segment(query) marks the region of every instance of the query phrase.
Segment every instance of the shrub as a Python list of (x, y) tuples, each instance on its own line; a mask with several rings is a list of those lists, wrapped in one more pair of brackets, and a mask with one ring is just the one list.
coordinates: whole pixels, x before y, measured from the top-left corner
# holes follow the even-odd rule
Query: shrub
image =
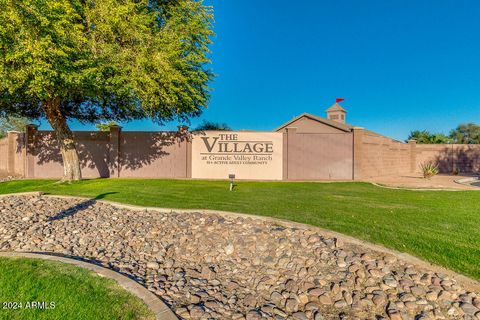
[(429, 179), (439, 173), (439, 170), (438, 165), (437, 165), (433, 163), (424, 163), (420, 165), (421, 171), (422, 169), (423, 176), (425, 179)]

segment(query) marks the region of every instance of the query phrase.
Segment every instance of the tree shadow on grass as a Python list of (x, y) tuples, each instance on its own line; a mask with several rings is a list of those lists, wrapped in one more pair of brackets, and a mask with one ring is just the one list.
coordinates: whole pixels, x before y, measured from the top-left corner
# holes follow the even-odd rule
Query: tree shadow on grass
[(49, 218), (48, 221), (54, 221), (63, 219), (74, 215), (80, 211), (85, 210), (94, 205), (99, 200), (103, 199), (107, 196), (111, 194), (116, 194), (119, 192), (106, 192), (108, 193), (103, 193), (96, 196), (95, 198), (86, 200), (71, 207), (67, 209), (61, 211), (54, 216)]

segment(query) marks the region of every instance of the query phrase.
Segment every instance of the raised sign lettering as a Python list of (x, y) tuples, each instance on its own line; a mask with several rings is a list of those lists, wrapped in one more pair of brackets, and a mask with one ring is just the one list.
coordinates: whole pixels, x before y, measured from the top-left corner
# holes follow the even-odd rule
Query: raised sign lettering
[(278, 180), (282, 179), (283, 170), (282, 165), (283, 157), (282, 153), (283, 147), (283, 133), (261, 132), (241, 132), (229, 133), (214, 131), (208, 131), (201, 135), (194, 137), (192, 144), (192, 178), (211, 178), (226, 179), (229, 174), (235, 174), (238, 179), (259, 179)]

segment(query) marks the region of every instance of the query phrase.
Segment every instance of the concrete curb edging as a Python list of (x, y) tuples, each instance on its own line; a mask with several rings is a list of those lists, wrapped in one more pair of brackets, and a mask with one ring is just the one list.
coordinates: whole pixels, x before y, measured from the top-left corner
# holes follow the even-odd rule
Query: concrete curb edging
[(40, 253), (26, 252), (0, 252), (0, 257), (13, 258), (21, 258), (38, 259), (58, 262), (70, 264), (80, 268), (92, 271), (102, 276), (116, 281), (121, 287), (142, 300), (154, 314), (157, 320), (178, 320), (174, 313), (156, 296), (144, 287), (133, 280), (114, 271), (94, 264), (57, 255)]
[[(179, 209), (171, 208), (149, 207), (125, 204), (106, 200), (95, 200), (96, 202), (110, 205), (117, 208), (137, 211), (141, 211), (165, 213), (193, 213), (216, 214), (221, 216), (240, 217), (245, 218), (258, 219), (275, 224), (305, 230), (310, 230), (318, 232), (325, 236), (337, 238), (345, 243), (362, 246), (376, 252), (392, 255), (406, 262), (438, 273), (442, 273), (454, 278), (459, 282), (467, 289), (473, 291), (480, 292), (480, 282), (451, 270), (428, 262), (406, 253), (384, 247), (384, 246), (372, 243), (362, 240), (334, 231), (311, 225), (295, 222), (289, 220), (258, 215), (206, 209)], [(22, 193), (2, 194), (0, 198), (10, 196), (16, 196), (20, 195), (27, 196), (39, 196), (64, 199), (92, 200), (92, 198), (77, 196), (47, 195), (40, 192), (26, 192)]]
[[(454, 181), (455, 183), (463, 185), (471, 186), (471, 183), (474, 182), (478, 182), (480, 179), (479, 177), (469, 177), (471, 178), (466, 178), (455, 180)], [(480, 191), (480, 188), (476, 188), (479, 189)]]
[(425, 187), (425, 188), (420, 187), (418, 188), (397, 186), (391, 186), (374, 182), (372, 182), (366, 181), (369, 183), (377, 187), (387, 189), (396, 190), (417, 191), (437, 191), (454, 192), (475, 191), (479, 191), (472, 188), (473, 189), (466, 189), (444, 188), (443, 187), (437, 188), (429, 188)]

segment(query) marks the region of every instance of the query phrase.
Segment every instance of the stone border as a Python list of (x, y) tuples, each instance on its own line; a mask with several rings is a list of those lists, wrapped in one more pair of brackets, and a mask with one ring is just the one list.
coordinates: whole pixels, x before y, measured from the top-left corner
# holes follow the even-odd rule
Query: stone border
[(99, 275), (116, 281), (121, 287), (142, 300), (154, 314), (157, 320), (178, 320), (174, 313), (155, 295), (144, 287), (133, 280), (114, 271), (94, 264), (57, 255), (31, 252), (0, 252), (0, 257), (13, 258), (21, 258), (38, 259), (58, 262), (70, 264), (75, 266), (95, 272)]
[[(463, 275), (456, 272), (420, 259), (407, 253), (387, 248), (381, 245), (368, 242), (337, 232), (319, 227), (283, 219), (249, 214), (225, 211), (204, 209), (179, 209), (171, 208), (149, 207), (125, 204), (106, 200), (95, 200), (96, 202), (110, 205), (118, 208), (139, 211), (145, 211), (165, 213), (193, 213), (216, 214), (222, 216), (249, 218), (253, 218), (283, 226), (305, 230), (312, 230), (328, 237), (334, 237), (345, 243), (362, 246), (376, 252), (393, 255), (399, 259), (422, 268), (430, 270), (438, 273), (442, 273), (454, 278), (458, 281), (468, 290), (477, 292), (480, 291), (480, 282)], [(63, 199), (93, 200), (92, 198), (76, 196), (50, 195), (46, 195), (41, 192), (26, 192), (22, 193), (0, 194), (0, 198), (2, 197), (22, 195), (29, 196), (40, 196)]]

